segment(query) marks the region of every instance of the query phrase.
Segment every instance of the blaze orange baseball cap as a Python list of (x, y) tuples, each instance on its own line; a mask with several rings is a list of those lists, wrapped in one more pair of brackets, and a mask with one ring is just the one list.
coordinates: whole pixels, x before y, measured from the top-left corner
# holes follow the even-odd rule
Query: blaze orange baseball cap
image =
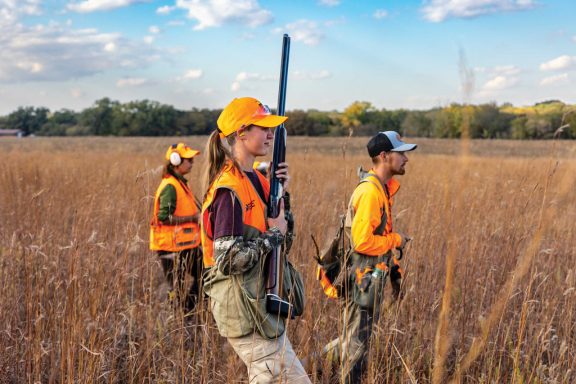
[(183, 159), (189, 159), (194, 157), (199, 154), (200, 154), (200, 151), (196, 150), (194, 150), (188, 146), (183, 143), (179, 143), (175, 144), (172, 144), (168, 149), (165, 156), (166, 160), (170, 160), (170, 155), (173, 153), (178, 153), (179, 156)]
[(242, 128), (245, 128), (251, 125), (255, 125), (268, 128), (273, 128), (279, 126), (287, 120), (286, 116), (273, 115), (268, 106), (263, 104), (255, 98), (246, 97), (236, 98), (224, 108), (217, 121), (218, 129), (221, 135), (226, 137)]

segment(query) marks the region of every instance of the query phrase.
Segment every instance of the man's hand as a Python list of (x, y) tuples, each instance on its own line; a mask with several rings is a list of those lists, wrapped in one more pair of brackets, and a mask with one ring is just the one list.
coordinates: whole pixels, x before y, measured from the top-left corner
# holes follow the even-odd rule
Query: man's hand
[(401, 236), (402, 242), (401, 240), (401, 245), (397, 248), (400, 249), (404, 249), (407, 243), (408, 242), (412, 240), (412, 238), (405, 234), (401, 232), (396, 232)]

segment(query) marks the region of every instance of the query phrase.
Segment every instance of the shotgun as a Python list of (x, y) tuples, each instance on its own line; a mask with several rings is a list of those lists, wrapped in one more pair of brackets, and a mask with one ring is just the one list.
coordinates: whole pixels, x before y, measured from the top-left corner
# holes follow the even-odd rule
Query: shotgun
[[(282, 251), (281, 247), (276, 247), (268, 257), (267, 266), (266, 295), (266, 308), (268, 313), (278, 315), (284, 318), (293, 317), (292, 310), (292, 305), (281, 297), (282, 293), (283, 269)], [(275, 129), (274, 138), (273, 156), (270, 175), (270, 195), (268, 207), (268, 217), (275, 218), (279, 216), (281, 200), (284, 194), (282, 183), (275, 174), (279, 164), (285, 161), (287, 133), (283, 123)], [(290, 45), (290, 37), (286, 34), (283, 35), (280, 78), (277, 115), (285, 116), (285, 106), (289, 59)]]

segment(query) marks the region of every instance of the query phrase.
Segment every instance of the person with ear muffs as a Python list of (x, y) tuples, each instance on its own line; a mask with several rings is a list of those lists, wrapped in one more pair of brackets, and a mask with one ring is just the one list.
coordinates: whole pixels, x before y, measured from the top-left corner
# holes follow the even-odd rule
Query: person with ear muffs
[[(155, 194), (153, 213), (150, 229), (150, 249), (156, 251), (161, 263), (166, 280), (169, 286), (168, 299), (178, 307), (188, 312), (194, 309), (199, 296), (199, 283), (202, 271), (202, 253), (200, 245), (199, 208), (197, 202), (185, 176), (191, 171), (194, 159), (200, 152), (191, 148), (183, 143), (170, 145), (165, 156), (167, 162), (163, 170), (162, 180)], [(184, 296), (184, 287), (186, 272), (193, 277), (189, 292)]]

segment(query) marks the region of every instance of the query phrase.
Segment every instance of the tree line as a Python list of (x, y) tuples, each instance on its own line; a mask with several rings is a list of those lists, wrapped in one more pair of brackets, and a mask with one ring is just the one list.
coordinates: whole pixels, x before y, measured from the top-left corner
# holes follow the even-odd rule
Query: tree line
[[(396, 130), (405, 136), (439, 138), (458, 138), (462, 137), (492, 139), (540, 139), (561, 138), (576, 139), (576, 105), (566, 104), (557, 100), (549, 100), (527, 107), (515, 107), (510, 104), (498, 105), (494, 103), (475, 105), (453, 104), (426, 110), (388, 109), (377, 109), (369, 102), (355, 101), (343, 111), (295, 110), (288, 112), (287, 130), (289, 135), (322, 136), (341, 136), (345, 135), (368, 136), (383, 130)], [(175, 136), (206, 135), (216, 129), (216, 122), (221, 110), (202, 109), (180, 110), (168, 105), (146, 100), (123, 103), (104, 98), (97, 101), (91, 106), (79, 112), (63, 109), (53, 112), (44, 107), (21, 107), (9, 114), (0, 118), (0, 129), (14, 129), (22, 131), (24, 135), (59, 136), (79, 136), (86, 135), (109, 136)]]

